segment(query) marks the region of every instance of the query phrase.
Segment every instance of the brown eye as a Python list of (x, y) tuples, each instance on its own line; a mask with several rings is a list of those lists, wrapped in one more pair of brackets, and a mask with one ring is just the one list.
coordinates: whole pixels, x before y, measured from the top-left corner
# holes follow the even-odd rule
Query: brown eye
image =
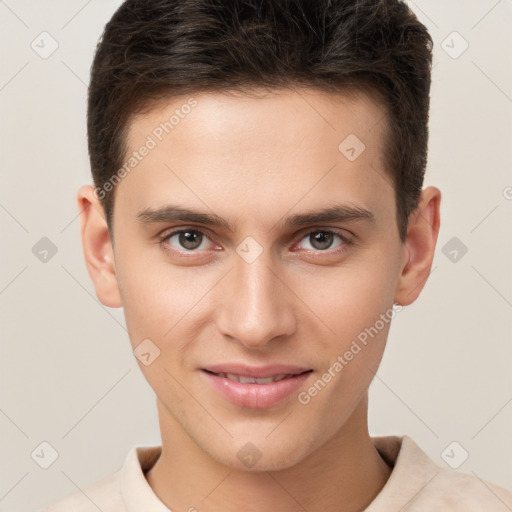
[[(163, 241), (171, 246), (175, 249), (180, 250), (195, 251), (200, 248), (204, 241), (205, 237), (204, 233), (200, 231), (196, 230), (187, 230), (183, 230), (175, 231), (166, 236)], [(172, 239), (177, 239), (173, 244)]]
[(334, 236), (332, 232), (317, 232), (309, 235), (309, 240), (313, 247), (320, 250), (327, 249), (332, 245)]
[[(301, 247), (304, 249), (308, 249), (319, 251), (325, 251), (332, 248), (338, 247), (346, 242), (345, 238), (341, 235), (333, 231), (327, 230), (320, 230), (316, 231), (313, 231), (307, 234), (302, 240), (307, 240), (311, 247)], [(336, 237), (342, 241), (333, 247), (333, 246)]]
[(178, 240), (181, 246), (189, 250), (197, 249), (201, 244), (202, 238), (202, 234), (198, 232), (194, 231), (184, 231), (179, 234)]

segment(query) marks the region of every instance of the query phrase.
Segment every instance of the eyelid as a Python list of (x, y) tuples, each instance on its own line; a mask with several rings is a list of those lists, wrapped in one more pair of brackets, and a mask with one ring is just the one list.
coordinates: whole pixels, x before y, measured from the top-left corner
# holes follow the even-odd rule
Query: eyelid
[(297, 234), (297, 238), (300, 242), (306, 235), (313, 233), (320, 232), (330, 232), (335, 234), (341, 237), (343, 241), (348, 243), (354, 235), (345, 229), (338, 228), (331, 226), (318, 226), (320, 227), (312, 226), (314, 227), (309, 227), (302, 230)]

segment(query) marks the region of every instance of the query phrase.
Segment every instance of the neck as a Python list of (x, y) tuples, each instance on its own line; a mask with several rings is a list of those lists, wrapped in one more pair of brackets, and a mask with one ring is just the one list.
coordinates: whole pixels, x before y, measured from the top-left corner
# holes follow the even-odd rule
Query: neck
[(330, 510), (353, 512), (362, 510), (370, 504), (385, 484), (392, 470), (380, 456), (369, 436), (367, 426), (367, 395), (364, 396), (343, 428), (322, 446), (299, 463), (287, 469), (276, 471), (240, 471), (218, 463), (195, 444), (159, 401), (158, 406), (162, 439), (162, 454), (146, 475), (147, 481), (160, 500), (171, 510), (200, 510), (204, 512), (228, 512), (241, 510), (264, 512), (278, 510), (285, 512), (295, 512), (300, 509), (315, 512)]

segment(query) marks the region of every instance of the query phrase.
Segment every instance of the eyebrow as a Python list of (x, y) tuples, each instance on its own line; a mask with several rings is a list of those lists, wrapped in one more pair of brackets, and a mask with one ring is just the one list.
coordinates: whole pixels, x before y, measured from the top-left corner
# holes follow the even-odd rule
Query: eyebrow
[[(288, 217), (282, 221), (278, 222), (279, 226), (287, 228), (294, 227), (299, 227), (311, 224), (327, 222), (342, 222), (364, 220), (373, 222), (375, 218), (374, 214), (370, 211), (362, 207), (347, 205), (336, 205), (324, 209), (295, 214)], [(223, 218), (213, 213), (205, 213), (174, 205), (167, 205), (158, 209), (146, 208), (140, 211), (136, 216), (137, 220), (142, 223), (147, 224), (181, 221), (191, 222), (216, 227), (222, 227), (233, 232), (232, 226)]]

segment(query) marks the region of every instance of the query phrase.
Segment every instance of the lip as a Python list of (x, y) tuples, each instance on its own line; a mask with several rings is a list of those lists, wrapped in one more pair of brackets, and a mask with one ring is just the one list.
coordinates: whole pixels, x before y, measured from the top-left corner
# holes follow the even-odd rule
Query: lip
[(258, 409), (269, 408), (277, 404), (300, 389), (313, 372), (309, 369), (300, 369), (286, 365), (278, 365), (261, 368), (253, 368), (237, 365), (218, 365), (219, 371), (214, 373), (230, 373), (255, 377), (270, 377), (282, 374), (293, 374), (289, 377), (275, 382), (263, 384), (253, 383), (242, 383), (234, 381), (222, 376), (209, 373), (214, 367), (203, 369), (201, 373), (216, 392), (235, 405), (248, 408)]
[(299, 374), (311, 370), (310, 368), (281, 364), (276, 364), (259, 367), (252, 367), (245, 364), (229, 363), (213, 365), (203, 368), (203, 369), (214, 373), (228, 373), (258, 378), (262, 378), (271, 377), (283, 374)]

